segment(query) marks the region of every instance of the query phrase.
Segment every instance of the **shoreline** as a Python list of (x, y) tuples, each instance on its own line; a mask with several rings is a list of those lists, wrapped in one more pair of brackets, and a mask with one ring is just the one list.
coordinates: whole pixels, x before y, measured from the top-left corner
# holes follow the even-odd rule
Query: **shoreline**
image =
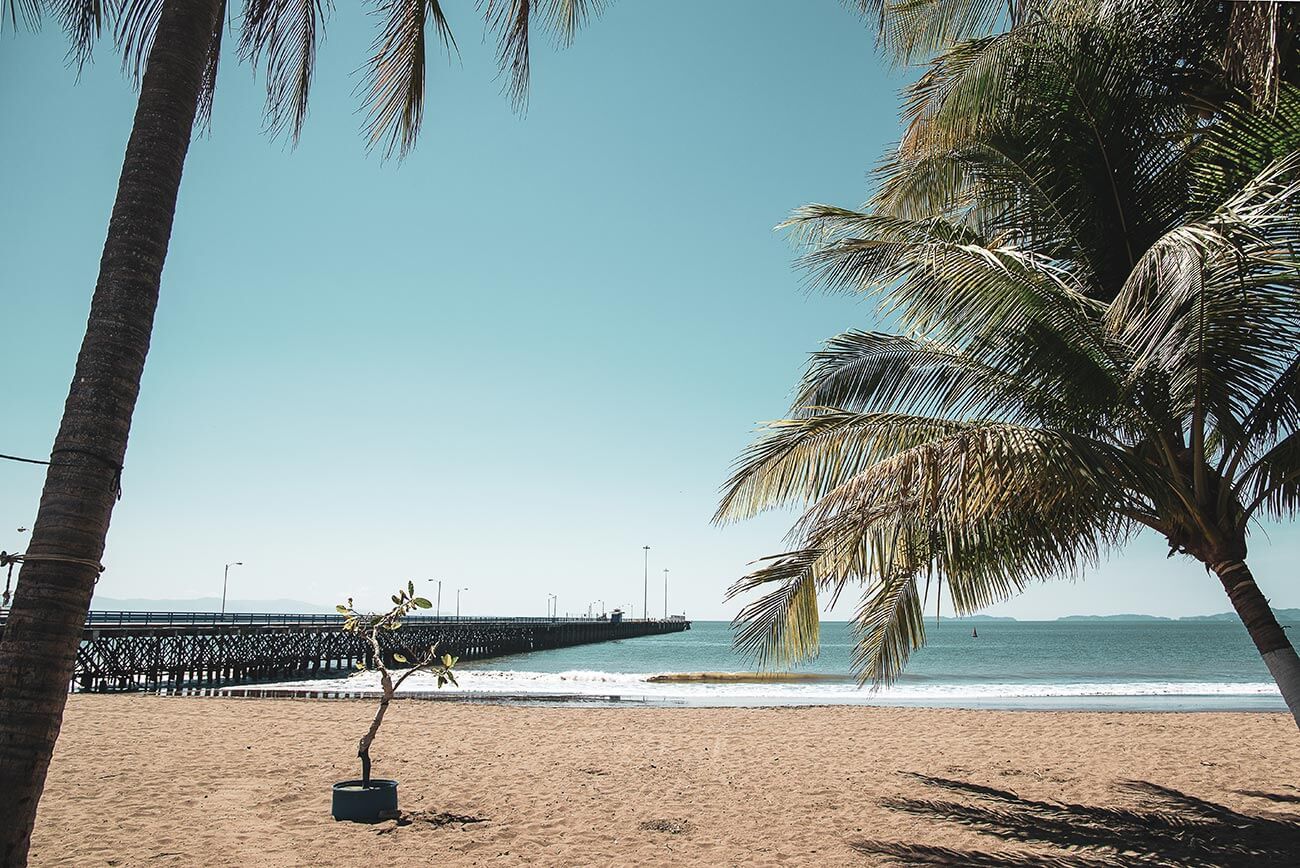
[[(1245, 697), (1208, 695), (1148, 696), (1005, 697), (982, 700), (956, 699), (945, 702), (937, 700), (827, 700), (823, 698), (783, 701), (759, 697), (697, 699), (638, 695), (618, 695), (543, 693), (454, 693), (436, 691), (402, 691), (396, 699), (457, 704), (583, 708), (698, 708), (789, 709), (860, 708), (1026, 712), (1152, 714), (1288, 714), (1280, 698), (1261, 696), (1259, 705), (1244, 702)], [(198, 688), (163, 691), (153, 695), (177, 698), (222, 698), (252, 700), (373, 701), (381, 695), (377, 690), (334, 690), (314, 688), (281, 688), (250, 685), (218, 688)], [(1165, 699), (1164, 707), (1148, 700)], [(1206, 705), (1208, 700), (1222, 699), (1218, 704)], [(1176, 704), (1187, 700), (1187, 707)]]
[[(888, 848), (938, 847), (976, 859), (1089, 857), (1103, 864), (1129, 849), (1178, 861), (1189, 839), (1214, 847), (1228, 840), (1256, 850), (1246, 864), (1280, 864), (1276, 853), (1300, 850), (1300, 735), (1286, 714), (1047, 712), (830, 706), (789, 708), (571, 707), (532, 704), (396, 702), (374, 750), (376, 776), (397, 778), (410, 825), (359, 826), (330, 820), (328, 786), (356, 775), (355, 744), (374, 711), (373, 703), (78, 694), (71, 696), (33, 837), (32, 864), (117, 865), (488, 864), (885, 865)], [(1027, 834), (1023, 842), (1006, 840), (925, 808), (928, 803), (958, 803)], [(1173, 833), (1158, 820), (1174, 810), (1195, 826)], [(1091, 837), (1081, 844), (1057, 833), (1084, 823)], [(485, 822), (443, 822), (447, 814)], [(1150, 817), (1135, 827), (1122, 819)]]

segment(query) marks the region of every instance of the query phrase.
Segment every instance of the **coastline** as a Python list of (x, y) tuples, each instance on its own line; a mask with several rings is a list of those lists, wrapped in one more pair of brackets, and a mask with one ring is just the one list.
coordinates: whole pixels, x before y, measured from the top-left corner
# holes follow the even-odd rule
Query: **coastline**
[[(1104, 817), (1084, 853), (1105, 862), (1108, 842), (1170, 855), (1181, 844), (1149, 823), (1150, 841), (1139, 841), (1107, 809), (1176, 810), (1198, 822), (1196, 804), (1211, 804), (1248, 824), (1238, 835), (1252, 847), (1300, 844), (1300, 739), (1285, 714), (1042, 712), (856, 707), (745, 708), (585, 707), (399, 701), (393, 705), (375, 751), (376, 774), (400, 779), (402, 808), (424, 814), (409, 826), (335, 824), (328, 816), (328, 785), (355, 773), (355, 743), (374, 710), (371, 702), (72, 695), (53, 761), (33, 843), (32, 864), (118, 865), (481, 864), (883, 864), (887, 852), (854, 849), (869, 841), (893, 847), (939, 847), (966, 854), (1060, 856), (1080, 843), (1053, 838), (1052, 823), (1034, 821), (1026, 843), (1012, 843), (924, 809), (925, 802), (957, 802), (1030, 822), (1049, 802), (1068, 815)], [(438, 811), (485, 822), (428, 823)], [(1224, 841), (1223, 829), (1203, 840)]]

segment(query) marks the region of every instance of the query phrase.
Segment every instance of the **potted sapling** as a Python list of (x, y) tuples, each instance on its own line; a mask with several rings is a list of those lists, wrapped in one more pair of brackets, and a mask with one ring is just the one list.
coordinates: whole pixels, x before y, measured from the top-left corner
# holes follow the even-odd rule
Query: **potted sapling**
[[(371, 823), (398, 816), (397, 780), (371, 778), (370, 748), (383, 721), (386, 711), (398, 688), (415, 672), (426, 671), (436, 676), (438, 687), (457, 683), (452, 670), (458, 659), (448, 654), (439, 654), (437, 643), (417, 653), (406, 648), (386, 654), (379, 638), (384, 632), (396, 632), (402, 625), (402, 619), (415, 610), (431, 608), (431, 602), (416, 595), (413, 582), (406, 589), (392, 596), (393, 607), (385, 613), (362, 613), (356, 610), (351, 599), (335, 608), (346, 617), (342, 629), (361, 638), (368, 647), (371, 663), (380, 676), (381, 694), (375, 715), (367, 731), (359, 741), (357, 755), (361, 761), (362, 777), (357, 780), (342, 781), (333, 785), (332, 812), (334, 819)], [(395, 679), (389, 668), (389, 661), (409, 667)], [(357, 669), (367, 669), (366, 662), (357, 662)]]

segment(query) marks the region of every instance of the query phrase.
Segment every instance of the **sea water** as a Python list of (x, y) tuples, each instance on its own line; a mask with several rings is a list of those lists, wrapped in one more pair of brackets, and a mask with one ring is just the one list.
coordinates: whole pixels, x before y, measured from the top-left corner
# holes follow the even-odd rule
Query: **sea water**
[[(842, 622), (823, 623), (820, 655), (797, 668), (755, 676), (753, 663), (732, 649), (732, 630), (726, 622), (694, 622), (690, 631), (463, 662), (457, 668), (459, 687), (437, 691), (433, 679), (420, 672), (405, 682), (402, 691), (451, 698), (613, 703), (620, 702), (719, 706), (847, 704), (1101, 710), (1285, 710), (1280, 695), (1242, 625), (1231, 622), (1115, 622), (1065, 621), (1041, 622), (929, 620), (926, 646), (913, 655), (901, 677), (891, 686), (877, 690), (859, 686), (850, 666), (856, 638), (850, 625)], [(264, 686), (268, 688), (367, 694), (379, 688), (375, 673), (358, 673), (352, 676)]]

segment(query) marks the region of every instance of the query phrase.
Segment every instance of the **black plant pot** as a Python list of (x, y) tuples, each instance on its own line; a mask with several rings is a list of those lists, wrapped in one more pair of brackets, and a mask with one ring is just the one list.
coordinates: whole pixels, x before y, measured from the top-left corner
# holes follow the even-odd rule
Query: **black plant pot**
[(342, 781), (333, 785), (332, 798), (332, 815), (335, 820), (374, 823), (397, 816), (398, 804), (397, 788), (398, 781), (372, 778), (368, 787), (364, 787), (361, 780)]

